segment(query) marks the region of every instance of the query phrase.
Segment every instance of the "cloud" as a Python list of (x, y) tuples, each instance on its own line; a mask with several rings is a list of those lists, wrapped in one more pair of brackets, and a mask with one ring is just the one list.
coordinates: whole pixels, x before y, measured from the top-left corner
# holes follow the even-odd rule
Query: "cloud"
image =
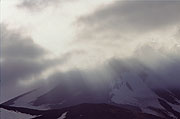
[[(135, 73), (140, 74), (138, 73), (146, 72), (151, 75), (155, 75), (162, 78), (162, 80), (168, 83), (165, 85), (174, 85), (178, 86), (179, 78), (180, 78), (180, 74), (176, 73), (180, 71), (180, 57), (179, 50), (180, 52), (180, 47), (177, 47), (166, 52), (165, 51), (164, 47), (158, 48), (155, 47), (154, 44), (148, 43), (141, 45), (138, 49), (136, 49), (135, 54), (130, 56), (130, 57), (119, 58), (118, 56), (108, 59), (102, 63), (97, 64), (93, 67), (84, 69), (76, 68), (71, 68), (70, 70), (63, 72), (55, 72), (47, 78), (50, 79), (53, 83), (53, 81), (57, 82), (54, 84), (62, 83), (60, 84), (67, 83), (72, 83), (72, 85), (77, 85), (81, 84), (76, 82), (84, 82), (88, 85), (95, 85), (93, 86), (106, 85), (107, 87), (107, 84), (102, 84), (105, 83), (109, 83), (115, 79), (119, 78), (120, 79), (121, 79), (120, 74), (124, 75), (123, 74), (124, 72)], [(157, 77), (152, 79), (152, 76), (150, 80), (154, 81), (159, 80)], [(81, 66), (81, 62), (77, 62), (80, 64)], [(157, 81), (160, 83), (162, 82)]]
[(180, 1), (147, 1), (149, 0), (141, 1), (134, 0), (132, 1), (116, 1), (111, 4), (106, 6), (102, 8), (97, 9), (95, 12), (85, 16), (80, 17), (78, 21), (78, 26), (79, 24), (82, 28), (83, 33), (80, 35), (91, 37), (95, 36), (96, 37), (100, 35), (105, 35), (109, 34), (117, 36), (119, 33), (120, 37), (123, 33), (131, 34), (129, 33), (139, 33), (137, 34), (143, 33), (150, 32), (152, 31), (170, 27), (170, 26), (179, 25), (180, 23), (180, 15), (176, 13), (180, 10)]
[(143, 44), (147, 44), (152, 41), (154, 44), (158, 44), (154, 47), (161, 47), (163, 50), (163, 52), (168, 52), (171, 48), (176, 50), (176, 45), (177, 47), (179, 41), (177, 29), (180, 24), (180, 15), (176, 13), (180, 10), (180, 1), (171, 1), (159, 0), (161, 1), (145, 0), (141, 1), (137, 0), (131, 1), (115, 1), (102, 7), (100, 7), (93, 12), (80, 17), (76, 22), (78, 27), (77, 34), (77, 38), (76, 43), (86, 44), (86, 46), (92, 46), (93, 48), (88, 51), (96, 53), (98, 51), (92, 51), (92, 49), (97, 49), (103, 51), (101, 54), (103, 54), (103, 59), (106, 55), (112, 57), (126, 57), (134, 54), (137, 49)]
[(175, 32), (175, 37), (178, 43), (180, 44), (180, 26), (177, 30), (176, 34)]
[(50, 59), (48, 58), (49, 52), (37, 44), (33, 42), (33, 41), (30, 37), (24, 36), (17, 30), (8, 29), (6, 25), (2, 24), (1, 25), (1, 31), (2, 29), (1, 36), (1, 45), (2, 43), (1, 52), (1, 64), (0, 62), (1, 70), (1, 77), (3, 84), (8, 84), (13, 82), (16, 83), (20, 80), (27, 80), (33, 77), (40, 76), (42, 72), (43, 72), (52, 67), (55, 65), (59, 65), (65, 61), (67, 61), (67, 57)]
[[(179, 56), (180, 47), (176, 47), (168, 52), (165, 51), (164, 47), (157, 48), (154, 44), (147, 43), (138, 47), (135, 54), (130, 57), (126, 58), (120, 58), (117, 56), (112, 57), (114, 58), (107, 59), (102, 63), (97, 64), (94, 68), (80, 69), (72, 67), (71, 66), (71, 70), (62, 72), (60, 71), (54, 71), (49, 75), (47, 77), (48, 86), (52, 86), (60, 84), (67, 86), (66, 88), (82, 90), (84, 88), (97, 91), (100, 89), (105, 91), (111, 82), (119, 78), (120, 80), (122, 72), (133, 72), (137, 73), (145, 72), (149, 74), (154, 74), (154, 73), (163, 79), (163, 81), (166, 81), (169, 86), (177, 86), (179, 81), (180, 75), (176, 72), (180, 72), (180, 54)], [(3, 88), (2, 89), (7, 91), (3, 93), (2, 100), (6, 100), (11, 97), (15, 96), (21, 92), (25, 91), (24, 88), (14, 85), (20, 80), (28, 81), (29, 78), (34, 77), (37, 79), (37, 76), (41, 75), (41, 73), (62, 63), (66, 62), (71, 56), (73, 57), (79, 55), (81, 55), (80, 59), (82, 59), (87, 52), (84, 52), (80, 50), (69, 52), (61, 58), (57, 58), (53, 60), (46, 59), (45, 56), (48, 55), (48, 52), (38, 45), (33, 42), (31, 38), (24, 37), (20, 32), (16, 32), (13, 30), (7, 29), (7, 26), (1, 26), (2, 32), (3, 30), (1, 40), (3, 44), (2, 50), (3, 56), (2, 54), (1, 69), (1, 76)], [(77, 63), (77, 60), (72, 58), (78, 65), (82, 65), (82, 61)], [(39, 82), (44, 85), (43, 79)], [(160, 80), (155, 78), (149, 80)], [(10, 50), (4, 50), (8, 48)], [(25, 90), (30, 90), (29, 88)], [(165, 83), (161, 84), (164, 85)]]
[[(16, 83), (20, 80), (27, 80), (32, 77), (36, 78), (47, 70), (48, 70), (62, 63), (66, 62), (73, 55), (71, 67), (73, 70), (72, 64), (74, 63), (80, 66), (95, 62), (95, 69), (88, 68), (82, 71), (68, 72), (64, 74), (61, 72), (55, 72), (46, 79), (49, 80), (53, 79), (60, 81), (65, 76), (74, 81), (71, 81), (76, 84), (76, 80), (80, 79), (81, 75), (87, 80), (96, 82), (99, 81), (99, 84), (106, 79), (114, 79), (114, 74), (118, 74), (119, 71), (127, 71), (132, 68), (135, 69), (143, 70), (143, 67), (148, 67), (169, 81), (175, 82), (163, 73), (164, 72), (170, 76), (177, 80), (180, 76), (175, 72), (179, 71), (180, 58), (179, 53), (180, 49), (178, 44), (175, 45), (170, 42), (171, 46), (170, 50), (162, 42), (156, 43), (159, 45), (160, 43), (162, 47), (147, 44), (141, 47), (139, 44), (131, 41), (135, 40), (140, 40), (131, 34), (136, 32), (139, 36), (145, 33), (160, 29), (164, 34), (159, 38), (163, 40), (166, 35), (163, 28), (168, 28), (171, 26), (175, 26), (179, 25), (180, 15), (176, 13), (180, 10), (180, 3), (177, 1), (168, 2), (168, 1), (163, 2), (147, 1), (116, 1), (111, 4), (99, 9), (93, 13), (86, 16), (81, 17), (77, 22), (83, 27), (80, 31), (82, 35), (91, 40), (95, 39), (99, 39), (92, 44), (88, 42), (79, 42), (73, 43), (78, 47), (76, 52), (74, 48), (73, 51), (66, 54), (61, 58), (56, 58), (52, 60), (46, 58), (49, 53), (45, 49), (33, 42), (31, 37), (24, 36), (18, 31), (7, 29), (7, 26), (0, 25), (2, 32), (1, 37), (2, 45), (1, 49), (2, 55), (0, 64), (1, 70), (1, 77), (4, 86), (8, 89), (8, 84), (14, 85)], [(30, 10), (44, 9), (49, 5), (55, 4), (59, 0), (23, 0), (18, 6)], [(135, 47), (136, 51), (134, 55), (130, 56), (129, 59), (119, 59), (122, 53), (127, 54), (131, 51), (131, 47)], [(99, 66), (100, 64), (110, 62), (109, 66)], [(124, 38), (125, 42), (119, 41)], [(117, 60), (113, 60), (114, 56)], [(165, 38), (169, 40), (169, 37)], [(108, 55), (106, 59), (106, 54)], [(179, 32), (177, 34), (178, 37)], [(56, 84), (56, 82), (52, 84)]]
[[(0, 76), (1, 81), (2, 97), (1, 96), (2, 101), (6, 100), (23, 92), (29, 90), (36, 87), (41, 84), (39, 84), (40, 81), (42, 85), (42, 79), (44, 78), (44, 74), (46, 75), (45, 78), (49, 75), (51, 75), (46, 72), (49, 71), (53, 70), (57, 67), (68, 61), (70, 54), (65, 56), (61, 57), (50, 58), (50, 52), (45, 49), (39, 45), (33, 42), (33, 38), (23, 35), (23, 33), (16, 29), (10, 29), (9, 30), (8, 25), (2, 24), (0, 24), (1, 32), (0, 41), (1, 39), (1, 50), (0, 67), (1, 71)], [(25, 87), (19, 82), (23, 82), (23, 84), (26, 84)]]
[[(61, 2), (67, 2), (67, 0), (64, 0), (66, 1), (60, 0), (21, 0), (21, 2), (16, 6), (19, 8), (26, 8), (27, 10), (34, 11), (35, 10), (36, 11), (41, 10), (49, 6), (53, 6), (51, 5), (55, 6), (59, 4)], [(68, 1), (72, 1), (70, 0), (68, 0)]]
[[(117, 58), (111, 58), (101, 65), (99, 64), (92, 68), (86, 69), (80, 70), (82, 69), (73, 69), (69, 71), (63, 72), (55, 72), (47, 78), (50, 82), (49, 81), (48, 85), (54, 85), (55, 83), (56, 88), (51, 90), (46, 94), (40, 97), (35, 101), (35, 105), (47, 104), (52, 104), (52, 102), (57, 101), (57, 99), (61, 100), (62, 97), (67, 96), (67, 100), (69, 99), (68, 97), (73, 97), (72, 95), (76, 94), (76, 92), (81, 92), (78, 98), (87, 94), (90, 95), (103, 97), (101, 101), (105, 101), (109, 95), (114, 96), (115, 91), (113, 91), (114, 88), (120, 91), (124, 97), (131, 97), (131, 94), (128, 93), (128, 90), (122, 91), (124, 90), (123, 86), (126, 85), (132, 90), (134, 89), (135, 96), (139, 97), (138, 93), (142, 93), (147, 91), (147, 87), (151, 89), (179, 89), (180, 80), (180, 74), (176, 72), (180, 72), (180, 55), (176, 55), (172, 56), (172, 54), (166, 53), (162, 53), (162, 51), (158, 49), (155, 49), (148, 44), (146, 44), (137, 51), (138, 57), (135, 55), (128, 58), (121, 59)], [(152, 62), (148, 62), (152, 59), (146, 60), (150, 57), (153, 57), (154, 61)], [(64, 95), (64, 90), (66, 90), (66, 95)], [(48, 100), (42, 100), (46, 98)], [(87, 101), (92, 101), (91, 99)], [(73, 101), (69, 103), (74, 103)]]
[(38, 45), (34, 43), (32, 39), (29, 37), (24, 36), (20, 33), (13, 30), (9, 30), (5, 25), (1, 25), (2, 32), (1, 35), (1, 43), (3, 44), (2, 47), (2, 57), (5, 58), (21, 58), (25, 59), (29, 58), (32, 59), (41, 57), (48, 53), (47, 52), (47, 51)]

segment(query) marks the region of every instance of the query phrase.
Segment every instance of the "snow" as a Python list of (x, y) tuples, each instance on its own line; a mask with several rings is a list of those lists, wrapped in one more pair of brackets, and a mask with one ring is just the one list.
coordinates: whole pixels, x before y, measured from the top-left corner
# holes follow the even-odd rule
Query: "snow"
[(14, 106), (23, 107), (34, 109), (43, 109), (41, 110), (45, 109), (49, 109), (48, 108), (46, 105), (38, 106), (32, 106), (32, 104), (30, 104), (40, 96), (48, 92), (50, 89), (46, 89), (46, 91), (43, 87), (42, 89), (39, 89), (33, 92), (18, 99), (13, 103), (15, 104), (10, 106)]
[(3, 119), (28, 119), (36, 117), (34, 116), (29, 115), (16, 112), (10, 111), (4, 109), (0, 109), (0, 118)]
[[(111, 101), (118, 104), (127, 104), (137, 106), (141, 108), (143, 112), (155, 115), (159, 115), (158, 113), (148, 108), (149, 106), (165, 110), (164, 107), (161, 106), (158, 100), (158, 98), (161, 98), (152, 90), (155, 89), (161, 89), (167, 91), (169, 90), (165, 89), (169, 86), (168, 85), (166, 81), (165, 82), (161, 76), (161, 75), (155, 73), (150, 70), (142, 69), (144, 70), (134, 69), (132, 67), (127, 71), (125, 71), (118, 74), (118, 76), (114, 82), (112, 82), (112, 88), (111, 92), (112, 96)], [(179, 105), (175, 105), (168, 102), (166, 102), (170, 105), (171, 105), (173, 109), (179, 112), (180, 112), (180, 107)], [(180, 103), (180, 100), (176, 99), (176, 101)], [(145, 76), (139, 75), (141, 74), (145, 74)], [(172, 116), (174, 116), (170, 113), (167, 113)], [(128, 82), (128, 86), (127, 84)]]
[(65, 119), (67, 114), (67, 112), (66, 112), (62, 114), (61, 117), (57, 118), (60, 119)]
[[(113, 83), (116, 85), (117, 85), (117, 83), (121, 86), (117, 88), (113, 88), (112, 92), (113, 96), (111, 100), (116, 103), (123, 104), (128, 104), (137, 106), (141, 107), (145, 107), (149, 105), (157, 107), (161, 107), (160, 106), (157, 100), (157, 96), (152, 91), (143, 81), (136, 73), (132, 72), (126, 72), (121, 74), (121, 79), (117, 79), (117, 81)], [(133, 91), (128, 88), (126, 84), (127, 81), (131, 87), (133, 90)]]

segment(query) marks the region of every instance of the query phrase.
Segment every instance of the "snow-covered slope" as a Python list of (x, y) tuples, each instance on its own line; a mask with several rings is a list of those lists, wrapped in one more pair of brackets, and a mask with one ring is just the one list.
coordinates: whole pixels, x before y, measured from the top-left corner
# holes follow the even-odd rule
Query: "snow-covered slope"
[[(132, 64), (121, 63), (121, 68), (120, 68), (116, 65), (112, 67), (115, 69), (115, 76), (115, 80), (112, 84), (112, 90), (111, 94), (113, 95), (111, 99), (111, 101), (116, 103), (119, 104), (124, 104), (133, 105), (139, 107), (145, 112), (155, 114), (157, 114), (158, 110), (160, 110), (168, 115), (174, 115), (174, 111), (180, 112), (180, 101), (179, 97), (180, 91), (180, 86), (177, 85), (179, 84), (173, 84), (174, 82), (168, 76), (169, 80), (168, 78), (161, 74), (161, 70), (157, 73), (154, 71), (138, 62)], [(176, 83), (180, 82), (176, 81)], [(168, 74), (171, 75), (173, 74)], [(174, 79), (177, 80), (179, 79)]]
[(29, 114), (24, 114), (16, 112), (10, 111), (4, 109), (0, 109), (0, 118), (3, 119), (26, 119), (35, 118), (35, 116), (27, 115)]
[[(131, 72), (125, 72), (121, 74), (120, 78), (115, 81), (117, 82), (114, 82), (112, 86), (113, 86), (111, 94), (113, 95), (111, 99), (111, 101), (116, 103), (119, 104), (124, 104), (133, 105), (139, 107), (145, 112), (157, 115), (157, 111), (151, 110), (153, 109), (148, 107), (151, 107), (162, 110), (166, 110), (167, 112), (167, 109), (160, 104), (159, 99), (161, 99), (167, 103), (169, 105), (175, 110), (179, 112), (180, 112), (180, 100), (171, 92), (164, 86), (166, 85), (159, 85), (162, 81), (159, 79), (160, 82), (154, 82), (150, 79), (159, 78), (151, 74), (150, 75), (146, 74), (146, 79), (143, 79), (142, 76), (137, 73)], [(171, 114), (169, 115), (174, 115), (170, 113), (172, 112), (168, 112)]]

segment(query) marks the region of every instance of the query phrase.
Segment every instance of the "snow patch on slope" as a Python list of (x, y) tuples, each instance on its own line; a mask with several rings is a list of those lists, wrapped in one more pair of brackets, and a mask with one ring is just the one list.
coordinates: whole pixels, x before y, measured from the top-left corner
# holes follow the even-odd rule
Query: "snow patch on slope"
[(61, 117), (57, 118), (60, 119), (65, 119), (67, 114), (67, 112), (66, 112), (62, 114)]
[(15, 101), (14, 100), (14, 104), (10, 106), (24, 107), (34, 109), (49, 109), (47, 105), (37, 106), (33, 106), (32, 102), (38, 98), (40, 96), (48, 92), (50, 89), (46, 89), (43, 88), (39, 89), (31, 93), (20, 98)]
[(33, 116), (29, 115), (16, 112), (10, 111), (4, 109), (0, 109), (0, 118), (3, 119), (26, 119), (35, 118), (35, 116)]

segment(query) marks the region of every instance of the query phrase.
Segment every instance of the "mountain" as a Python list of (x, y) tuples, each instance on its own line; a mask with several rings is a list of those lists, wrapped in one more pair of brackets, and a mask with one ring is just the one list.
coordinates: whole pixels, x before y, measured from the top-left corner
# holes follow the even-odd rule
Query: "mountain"
[[(112, 105), (118, 107), (117, 112), (115, 110), (114, 115), (120, 112), (119, 108), (123, 108), (123, 111), (128, 110), (132, 112), (133, 115), (136, 111), (139, 114), (143, 113), (157, 116), (162, 118), (169, 119), (180, 119), (180, 87), (177, 80), (172, 74), (168, 74), (164, 73), (166, 71), (158, 72), (158, 73), (151, 69), (138, 62), (134, 62), (130, 64), (126, 62), (116, 62), (118, 63), (113, 63), (108, 67), (110, 74), (106, 74), (110, 77), (105, 79), (101, 78), (99, 81), (95, 74), (91, 76), (92, 80), (87, 80), (80, 72), (74, 71), (68, 73), (68, 76), (55, 76), (61, 81), (57, 81), (53, 88), (49, 89), (45, 86), (35, 90), (26, 93), (16, 97), (2, 104), (3, 106), (21, 107), (33, 109), (38, 110), (60, 110), (68, 107), (69, 108), (72, 106), (79, 107), (81, 111), (75, 109), (72, 113), (72, 115), (75, 113), (79, 114), (83, 112), (89, 114), (89, 112), (84, 112), (84, 105), (80, 105), (86, 103), (90, 103), (88, 110), (91, 106), (93, 108), (97, 106), (99, 110), (95, 110), (94, 114), (98, 113), (103, 114), (107, 114), (99, 111), (103, 111), (102, 107), (108, 110), (109, 105)], [(107, 105), (105, 107), (102, 105), (97, 105), (103, 103)], [(113, 112), (107, 113), (112, 117)], [(106, 119), (106, 116), (100, 119)], [(62, 112), (64, 113), (69, 110), (67, 110)], [(107, 118), (110, 119), (117, 119), (115, 118)], [(93, 106), (90, 104), (92, 104), (97, 104)], [(175, 74), (177, 72), (171, 72)], [(94, 119), (98, 117), (92, 117)], [(173, 83), (176, 81), (178, 83)], [(139, 119), (142, 117), (137, 117)], [(147, 117), (143, 119), (148, 119)], [(167, 76), (171, 75), (172, 77)], [(95, 77), (93, 80), (93, 76)], [(137, 118), (136, 116), (133, 118)], [(124, 118), (128, 119), (128, 117)]]
[(164, 119), (150, 114), (140, 112), (132, 111), (124, 108), (106, 104), (93, 104), (85, 103), (87, 104), (82, 104), (74, 106), (64, 108), (60, 109), (42, 110), (37, 110), (25, 108), (8, 106), (1, 105), (0, 107), (5, 109), (22, 113), (24, 113), (35, 116), (35, 117), (31, 119), (100, 119), (98, 118), (103, 119)]

